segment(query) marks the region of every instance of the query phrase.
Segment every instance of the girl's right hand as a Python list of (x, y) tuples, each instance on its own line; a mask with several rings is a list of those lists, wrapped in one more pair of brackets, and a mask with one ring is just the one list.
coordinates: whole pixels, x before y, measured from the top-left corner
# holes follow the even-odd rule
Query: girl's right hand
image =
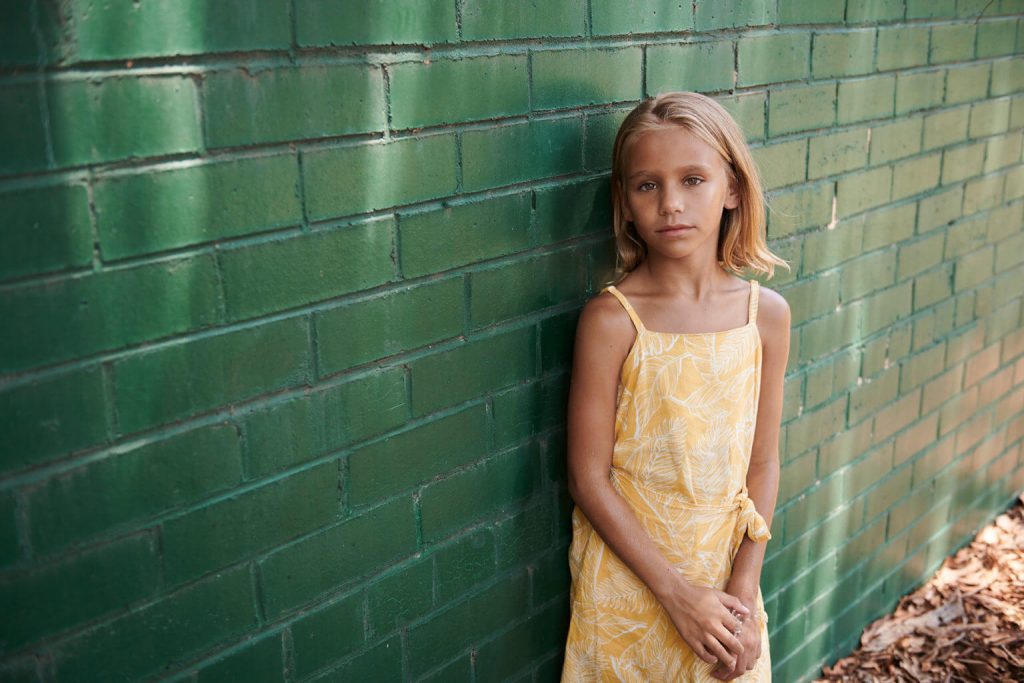
[[(671, 597), (662, 602), (674, 625), (690, 648), (704, 661), (710, 664), (718, 663), (730, 668), (735, 664), (736, 657), (743, 652), (743, 646), (734, 633), (750, 613), (748, 608), (736, 597), (716, 589), (688, 584)], [(736, 617), (733, 612), (739, 613), (740, 617)]]

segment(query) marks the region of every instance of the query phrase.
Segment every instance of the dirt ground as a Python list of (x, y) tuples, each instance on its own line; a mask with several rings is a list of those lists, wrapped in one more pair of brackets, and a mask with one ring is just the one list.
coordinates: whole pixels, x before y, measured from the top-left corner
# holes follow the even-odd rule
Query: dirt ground
[(890, 682), (971, 681), (1024, 683), (1024, 503), (1023, 493), (1016, 504), (979, 532), (973, 541), (946, 560), (933, 577), (917, 591), (902, 598), (895, 612), (872, 623), (862, 634), (860, 647), (849, 656), (824, 669), (822, 681)]

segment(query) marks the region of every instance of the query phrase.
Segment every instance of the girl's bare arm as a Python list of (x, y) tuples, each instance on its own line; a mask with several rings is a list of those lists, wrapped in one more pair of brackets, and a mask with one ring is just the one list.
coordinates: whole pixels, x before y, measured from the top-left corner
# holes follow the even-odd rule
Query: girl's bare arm
[(658, 549), (629, 506), (613, 487), (609, 479), (614, 441), (615, 404), (619, 373), (635, 337), (633, 326), (623, 309), (611, 295), (601, 295), (588, 303), (581, 314), (577, 328), (568, 411), (568, 473), (570, 494), (602, 539), (650, 590), (666, 609), (680, 633), (693, 650), (705, 661), (732, 661), (743, 648), (732, 634), (739, 622), (729, 613), (732, 608), (746, 615), (749, 611), (739, 600), (722, 592), (689, 584)]

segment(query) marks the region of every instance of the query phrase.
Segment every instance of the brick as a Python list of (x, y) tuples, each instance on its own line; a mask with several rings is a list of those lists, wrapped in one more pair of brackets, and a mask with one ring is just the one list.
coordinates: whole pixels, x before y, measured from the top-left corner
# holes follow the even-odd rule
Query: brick
[(807, 275), (831, 268), (860, 253), (863, 234), (863, 221), (840, 221), (835, 227), (808, 233), (804, 239), (804, 257), (802, 265), (802, 274)]
[(532, 52), (532, 94), (531, 103), (533, 109), (555, 109), (621, 101), (637, 101), (641, 96), (641, 73), (642, 51), (638, 48), (614, 49), (582, 49), (578, 47), (570, 50), (553, 50)]
[(695, 27), (698, 32), (724, 28), (768, 25), (776, 22), (776, 3), (766, 0), (740, 0), (732, 3), (695, 3)]
[(378, 634), (390, 632), (396, 627), (400, 627), (429, 611), (433, 603), (434, 579), (434, 555), (419, 560), (403, 564), (391, 569), (383, 577), (376, 577), (367, 587), (367, 621), (371, 638)]
[(1002, 176), (986, 176), (968, 182), (964, 190), (963, 215), (970, 215), (984, 210), (993, 208), (999, 204), (1001, 200), (1003, 181)]
[(888, 203), (891, 199), (890, 194), (893, 184), (894, 176), (892, 167), (886, 166), (844, 176), (839, 179), (836, 192), (838, 216), (845, 217)]
[(935, 266), (942, 262), (944, 238), (943, 234), (936, 234), (900, 245), (898, 253), (899, 265), (897, 279), (902, 280), (918, 274)]
[(104, 457), (53, 477), (25, 492), (26, 506), (31, 524), (32, 547), (38, 552), (46, 553), (71, 543), (154, 516), (197, 501), (235, 485), (242, 479), (239, 435), (232, 426), (220, 424), (197, 429), (150, 443), (114, 450)]
[(764, 187), (769, 190), (794, 184), (806, 179), (806, 158), (807, 140), (801, 139), (754, 148), (750, 150), (759, 169)]
[(688, 31), (694, 28), (692, 6), (673, 0), (640, 0), (627, 6), (616, 0), (593, 0), (591, 5), (592, 31), (593, 35), (617, 35)]
[(462, 137), (463, 186), (467, 192), (576, 172), (582, 169), (582, 122), (576, 118), (558, 119), (534, 121), (492, 129), (467, 131)]
[[(535, 371), (533, 328), (522, 328), (513, 331), (473, 340), (442, 353), (424, 357), (410, 363), (412, 375), (412, 397), (414, 414), (419, 415), (472, 398), (532, 376)], [(503, 362), (499, 364), (492, 363), (492, 358), (502, 358)]]
[(303, 153), (302, 159), (306, 189), (307, 212), (310, 219), (315, 220), (367, 212), (444, 196), (454, 193), (456, 186), (455, 173), (456, 155), (454, 135), (435, 135), (387, 142), (352, 145)]
[(462, 9), (462, 37), (467, 40), (480, 40), (552, 37), (584, 36), (585, 28), (585, 8), (581, 5), (572, 4), (531, 2), (528, 8), (498, 0), (467, 0)]
[(832, 186), (820, 184), (802, 186), (772, 194), (769, 200), (768, 223), (768, 234), (771, 239), (780, 237), (809, 228), (819, 228), (828, 224), (831, 219), (832, 207)]
[(781, 89), (773, 89), (769, 92), (768, 125), (769, 136), (774, 136), (814, 129), (831, 127), (834, 123), (837, 97), (835, 84), (828, 83), (806, 86), (802, 85)]
[(900, 319), (909, 316), (913, 310), (912, 303), (913, 286), (911, 282), (907, 281), (896, 286), (873, 294), (864, 298), (862, 311), (861, 330), (864, 336), (869, 336), (884, 329)]
[(0, 413), (6, 417), (0, 424), (0, 442), (5, 444), (0, 461), (0, 470), (6, 471), (38, 463), (104, 442), (108, 437), (107, 412), (103, 374), (99, 367), (95, 366), (74, 370), (24, 384), (6, 387), (0, 393)]
[(543, 431), (560, 426), (568, 396), (568, 384), (564, 377), (557, 377), (518, 386), (511, 390), (495, 396), (493, 400), (494, 428), (495, 443), (499, 448), (528, 439)]
[(990, 64), (986, 63), (950, 68), (947, 73), (945, 100), (947, 104), (956, 104), (984, 99), (988, 93)]
[(611, 223), (611, 207), (610, 184), (606, 178), (598, 178), (534, 191), (534, 204), (535, 242), (544, 245), (595, 233), (605, 233)]
[(500, 522), (496, 527), (496, 546), (498, 550), (498, 569), (508, 569), (522, 562), (523, 558), (534, 557), (551, 547), (555, 537), (555, 529), (558, 516), (558, 507), (547, 498), (542, 498), (540, 502), (522, 512)]
[(958, 221), (947, 230), (944, 256), (946, 260), (953, 260), (957, 257), (986, 246), (988, 239), (988, 227), (982, 215)]
[(963, 197), (963, 188), (958, 185), (946, 191), (934, 194), (919, 201), (918, 224), (918, 232), (924, 233), (936, 228), (946, 225), (962, 215), (961, 208)]
[(944, 72), (940, 70), (906, 73), (897, 74), (896, 101), (896, 114), (900, 115), (916, 111), (932, 108), (942, 103), (944, 96)]
[(322, 3), (315, 0), (295, 0), (295, 27), (297, 44), (303, 46), (404, 44), (419, 45), (453, 42), (457, 39), (455, 6), (443, 0), (429, 0), (418, 5), (415, 11), (401, 0), (381, 0), (365, 5)]
[(880, 118), (890, 118), (893, 112), (896, 76), (881, 76), (877, 75), (866, 79), (841, 81), (839, 85), (838, 106), (838, 124), (845, 124)]
[[(348, 519), (341, 523), (279, 550), (259, 562), (265, 605), (268, 616), (278, 616), (328, 591), (333, 591), (366, 573), (412, 553), (416, 547), (416, 525), (410, 498), (401, 498)], [(388, 534), (381, 534), (380, 529), (388, 529)], [(343, 556), (344, 562), (336, 561)]]
[[(112, 270), (47, 284), (8, 290), (0, 295), (0, 316), (22, 333), (0, 337), (0, 372), (23, 370), (139, 343), (148, 340), (211, 326), (219, 320), (219, 295), (215, 262), (211, 255), (180, 259), (135, 268)], [(153, 302), (161, 302), (155, 310)]]
[(753, 142), (763, 140), (765, 136), (765, 117), (767, 93), (763, 92), (751, 92), (728, 96), (719, 96), (715, 99), (731, 114), (745, 136), (748, 142)]
[(935, 26), (931, 28), (932, 33), (929, 57), (929, 62), (933, 64), (968, 60), (974, 58), (974, 44), (976, 33), (976, 27), (974, 23), (959, 22), (952, 24)]
[(1021, 160), (1022, 140), (1022, 133), (1019, 131), (1015, 133), (992, 137), (986, 140), (986, 148), (984, 172), (988, 173), (1019, 164)]
[(942, 157), (942, 153), (936, 152), (925, 156), (906, 160), (895, 164), (893, 172), (892, 200), (896, 201), (938, 187)]
[(399, 655), (402, 646), (400, 636), (394, 636), (350, 659), (339, 667), (331, 671), (327, 676), (314, 679), (319, 682), (328, 680), (345, 681), (357, 681), (378, 679), (383, 680), (399, 680), (402, 675), (402, 661)]
[(13, 489), (0, 494), (0, 567), (15, 563), (20, 554), (16, 516), (16, 501)]
[(5, 217), (6, 232), (3, 249), (0, 253), (0, 279), (22, 276), (89, 265), (92, 257), (92, 237), (86, 186), (79, 184), (43, 186), (0, 193), (0, 214)]
[[(1024, 63), (1018, 58), (996, 60), (992, 64), (990, 94), (994, 96), (1006, 95), (1024, 90), (1024, 85), (1020, 85), (1024, 79)], [(1011, 123), (1011, 127), (1019, 127), (1019, 116), (1016, 112), (1020, 110), (1020, 105), (1015, 103), (1016, 111)]]
[(965, 388), (974, 384), (990, 374), (999, 367), (999, 344), (993, 344), (988, 347), (978, 354), (969, 358), (966, 364), (963, 383)]
[[(309, 348), (307, 324), (304, 319), (288, 319), (251, 328), (171, 345), (124, 358), (114, 363), (118, 413), (122, 432), (129, 433), (245, 399), (253, 395), (309, 382)], [(153, 391), (154, 383), (162, 389), (158, 392)]]
[(877, 41), (877, 67), (879, 71), (887, 71), (918, 66), (927, 63), (929, 44), (929, 27), (911, 25), (909, 26), (879, 27)]
[(588, 113), (585, 118), (584, 168), (589, 171), (606, 171), (611, 169), (613, 143), (618, 130), (629, 110), (612, 109), (608, 112)]
[(871, 128), (870, 155), (870, 165), (877, 165), (915, 154), (921, 149), (921, 143), (923, 120), (919, 117), (910, 117), (905, 119)]
[(443, 546), (434, 554), (437, 577), (437, 602), (442, 605), (456, 600), (468, 592), (475, 586), (491, 578), (497, 569), (495, 533), (491, 528), (483, 528), (466, 534)]
[(182, 2), (127, 5), (116, 3), (97, 6), (85, 0), (73, 0), (70, 45), (74, 46), (74, 56), (81, 61), (129, 59), (139, 57), (190, 55), (212, 52), (232, 52), (256, 50), (285, 50), (291, 45), (287, 4), (280, 0), (269, 1), (258, 13), (245, 12), (245, 3), (236, 1), (210, 4), (201, 0), (186, 0)]
[(277, 68), (262, 70), (236, 69), (207, 73), (202, 80), (206, 137), (210, 147), (226, 147), (381, 131), (386, 126), (383, 78), (380, 68), (361, 65), (309, 65), (298, 68)]
[(734, 42), (721, 40), (673, 45), (655, 45), (647, 48), (646, 79), (646, 91), (651, 94), (679, 90), (706, 92), (730, 90), (733, 86), (735, 76), (734, 57)]
[(802, 322), (830, 313), (839, 305), (839, 273), (831, 273), (810, 280), (806, 280), (790, 286), (784, 290), (784, 295), (791, 308), (793, 321)]
[(487, 451), (487, 422), (483, 405), (477, 405), (448, 416), (419, 425), (356, 450), (348, 456), (348, 485), (351, 505), (362, 505), (387, 497), (482, 457)]
[(403, 368), (392, 368), (382, 371), (374, 372), (343, 383), (327, 387), (292, 400), (274, 404), (246, 416), (243, 424), (250, 476), (261, 476), (282, 470), (399, 426), (407, 420), (409, 411)]
[(572, 300), (581, 298), (587, 287), (586, 262), (576, 250), (568, 250), (519, 261), (501, 267), (473, 272), (470, 276), (470, 321), (474, 328), (484, 327), (513, 317), (527, 314)]
[(969, 137), (974, 138), (999, 134), (1007, 131), (1010, 108), (1010, 99), (1002, 98), (973, 104), (971, 108), (969, 131)]
[(273, 633), (268, 636), (245, 643), (241, 649), (234, 650), (204, 666), (197, 671), (196, 678), (197, 683), (212, 683), (229, 680), (243, 680), (255, 683), (272, 683), (281, 679), (284, 670), (282, 637), (279, 633)]
[(569, 368), (571, 362), (571, 351), (573, 346), (578, 315), (578, 311), (570, 311), (543, 319), (540, 323), (541, 367), (542, 372)]
[(992, 276), (994, 252), (993, 247), (987, 247), (958, 258), (955, 265), (954, 292), (959, 293), (963, 290), (976, 287)]
[(838, 133), (817, 137), (811, 139), (808, 160), (808, 179), (814, 179), (860, 168), (866, 164), (868, 155), (868, 132), (862, 129)]
[(742, 36), (738, 42), (738, 73), (737, 86), (741, 87), (803, 79), (809, 76), (810, 35), (805, 33), (794, 33), (790, 34), (769, 34), (758, 36)]
[(850, 23), (860, 23), (890, 21), (903, 19), (905, 8), (902, 0), (847, 0), (845, 22)]
[(362, 647), (364, 639), (363, 628), (364, 599), (360, 592), (335, 601), (304, 615), (291, 625), (294, 651), (294, 671), (297, 676), (304, 676)]
[(228, 320), (236, 320), (295, 307), (383, 284), (395, 277), (392, 255), (393, 220), (389, 217), (337, 229), (274, 240), (238, 249), (225, 250), (219, 255)]
[(977, 50), (976, 57), (980, 59), (1014, 54), (1018, 22), (1013, 17), (977, 23)]
[(52, 81), (46, 86), (54, 159), (59, 166), (79, 166), (136, 157), (158, 156), (197, 151), (202, 144), (198, 116), (198, 98), (194, 82), (185, 76), (149, 77), (136, 76), (132, 78), (112, 78), (97, 80)]
[[(778, 500), (782, 503), (792, 500), (810, 488), (815, 482), (815, 462), (817, 455), (816, 451), (811, 450), (793, 460), (786, 463), (786, 477), (781, 479), (778, 495)], [(817, 402), (812, 399), (808, 399), (808, 405), (817, 405)]]
[(812, 0), (785, 0), (779, 3), (778, 14), (778, 21), (779, 25), (790, 24), (806, 24), (843, 23), (845, 3), (841, 0), (816, 1)]
[(958, 143), (966, 138), (969, 111), (965, 106), (950, 110), (943, 110), (924, 117), (924, 149), (929, 150)]
[(895, 282), (896, 257), (896, 250), (884, 249), (858, 257), (845, 263), (840, 273), (841, 280), (840, 297), (841, 302), (847, 302), (888, 286)]
[(113, 259), (201, 243), (300, 223), (302, 215), (298, 192), (298, 167), (293, 154), (217, 162), (165, 170), (153, 169), (138, 175), (108, 177), (97, 181), (94, 186), (94, 199), (101, 251), (105, 259)]
[(875, 46), (875, 29), (861, 29), (832, 33), (814, 33), (811, 71), (814, 78), (826, 78), (870, 73), (873, 69)]
[(897, 368), (893, 367), (874, 379), (866, 378), (863, 384), (852, 391), (850, 397), (850, 423), (855, 424), (866, 418), (878, 413), (884, 405), (896, 398), (898, 392), (899, 372)]
[(217, 644), (257, 628), (249, 568), (240, 567), (217, 575), (63, 642), (55, 655), (56, 676), (70, 680), (97, 680), (101, 678), (133, 679), (157, 675), (171, 668), (173, 663), (193, 656)]
[(409, 629), (407, 650), (411, 675), (417, 676), (445, 662), (473, 644), (490, 638), (495, 631), (515, 621), (526, 613), (529, 602), (522, 599), (529, 591), (526, 573), (519, 571), (470, 596), (439, 614), (431, 620)]
[(31, 5), (24, 3), (7, 4), (1, 11), (0, 23), (0, 64), (7, 65), (28, 65), (43, 61), (37, 46), (36, 37), (33, 32), (33, 15), (34, 11)]
[[(442, 210), (400, 215), (399, 224), (401, 270), (406, 277), (414, 277), (517, 252), (527, 248), (530, 243), (529, 227), (531, 198), (529, 193), (519, 193), (465, 204), (449, 205)], [(435, 248), (441, 242), (449, 245), (444, 249)]]
[(951, 17), (955, 16), (955, 0), (907, 0), (907, 8), (906, 19), (938, 18), (939, 17)]
[(47, 155), (48, 144), (44, 130), (43, 92), (40, 85), (30, 82), (10, 84), (0, 87), (0, 98), (4, 103), (3, 111), (0, 115), (0, 146), (6, 151), (0, 160), (0, 174), (15, 174), (44, 169), (48, 166)]
[(869, 251), (885, 246), (894, 245), (910, 238), (914, 233), (916, 207), (912, 204), (905, 204), (900, 206), (888, 207), (876, 211), (865, 217), (863, 249)]
[(0, 584), (0, 598), (5, 606), (5, 617), (0, 624), (0, 637), (8, 649), (17, 650), (49, 634), (58, 632), (121, 609), (123, 605), (144, 599), (155, 594), (159, 583), (159, 562), (152, 538), (148, 536), (135, 536), (84, 552), (55, 563), (34, 567), (32, 572), (17, 574)]

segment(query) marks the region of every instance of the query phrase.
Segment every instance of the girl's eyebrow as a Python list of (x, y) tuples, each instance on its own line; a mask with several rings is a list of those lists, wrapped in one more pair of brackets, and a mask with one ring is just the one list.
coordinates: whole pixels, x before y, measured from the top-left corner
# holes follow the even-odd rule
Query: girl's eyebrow
[[(685, 171), (692, 171), (708, 172), (709, 168), (707, 166), (700, 164), (694, 163), (685, 165), (675, 170), (676, 172)], [(652, 172), (642, 169), (632, 173), (627, 177), (631, 179), (638, 176), (650, 174)]]

